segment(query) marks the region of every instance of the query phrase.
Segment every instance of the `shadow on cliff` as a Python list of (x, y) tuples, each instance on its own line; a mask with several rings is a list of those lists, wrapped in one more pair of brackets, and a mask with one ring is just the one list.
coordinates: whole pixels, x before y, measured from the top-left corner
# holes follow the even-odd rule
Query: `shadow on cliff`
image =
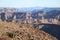
[(47, 24), (43, 26), (42, 29), (43, 31), (55, 37), (59, 40), (60, 40), (60, 25), (51, 24)]

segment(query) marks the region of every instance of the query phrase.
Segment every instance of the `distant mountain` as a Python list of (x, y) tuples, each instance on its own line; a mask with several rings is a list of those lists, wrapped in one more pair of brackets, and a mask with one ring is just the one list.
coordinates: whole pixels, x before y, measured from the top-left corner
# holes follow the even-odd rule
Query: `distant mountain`
[(44, 8), (42, 7), (31, 7), (25, 8), (27, 7), (23, 8), (19, 8), (18, 10), (22, 12), (29, 12), (35, 10), (42, 10)]
[(44, 9), (47, 13), (48, 12), (52, 10), (60, 9), (60, 8), (53, 8), (41, 7), (30, 7), (26, 8), (27, 7), (23, 8), (19, 8), (18, 10), (22, 12), (26, 12), (35, 11), (41, 10), (44, 11)]

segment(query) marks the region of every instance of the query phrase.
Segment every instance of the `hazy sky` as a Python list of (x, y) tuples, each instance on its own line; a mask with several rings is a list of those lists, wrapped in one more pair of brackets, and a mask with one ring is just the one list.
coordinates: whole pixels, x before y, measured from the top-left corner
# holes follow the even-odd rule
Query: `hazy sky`
[(44, 7), (60, 7), (60, 0), (0, 0), (0, 7), (14, 7), (18, 8), (25, 7), (39, 7), (37, 6)]

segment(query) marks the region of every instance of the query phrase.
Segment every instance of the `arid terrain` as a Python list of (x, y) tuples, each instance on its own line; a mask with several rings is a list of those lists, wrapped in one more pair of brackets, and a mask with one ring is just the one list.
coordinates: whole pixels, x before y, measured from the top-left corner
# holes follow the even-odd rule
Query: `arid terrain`
[(23, 24), (19, 25), (14, 23), (9, 22), (5, 22), (4, 20), (4, 22), (0, 20), (0, 40), (58, 40), (58, 39), (47, 33), (37, 27), (38, 28), (33, 28), (32, 25)]

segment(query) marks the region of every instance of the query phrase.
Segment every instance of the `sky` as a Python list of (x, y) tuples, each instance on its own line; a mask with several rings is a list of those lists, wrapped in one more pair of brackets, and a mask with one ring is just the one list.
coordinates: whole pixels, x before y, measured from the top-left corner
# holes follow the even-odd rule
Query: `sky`
[(17, 8), (28, 7), (60, 7), (60, 0), (0, 0), (0, 7), (13, 7)]

